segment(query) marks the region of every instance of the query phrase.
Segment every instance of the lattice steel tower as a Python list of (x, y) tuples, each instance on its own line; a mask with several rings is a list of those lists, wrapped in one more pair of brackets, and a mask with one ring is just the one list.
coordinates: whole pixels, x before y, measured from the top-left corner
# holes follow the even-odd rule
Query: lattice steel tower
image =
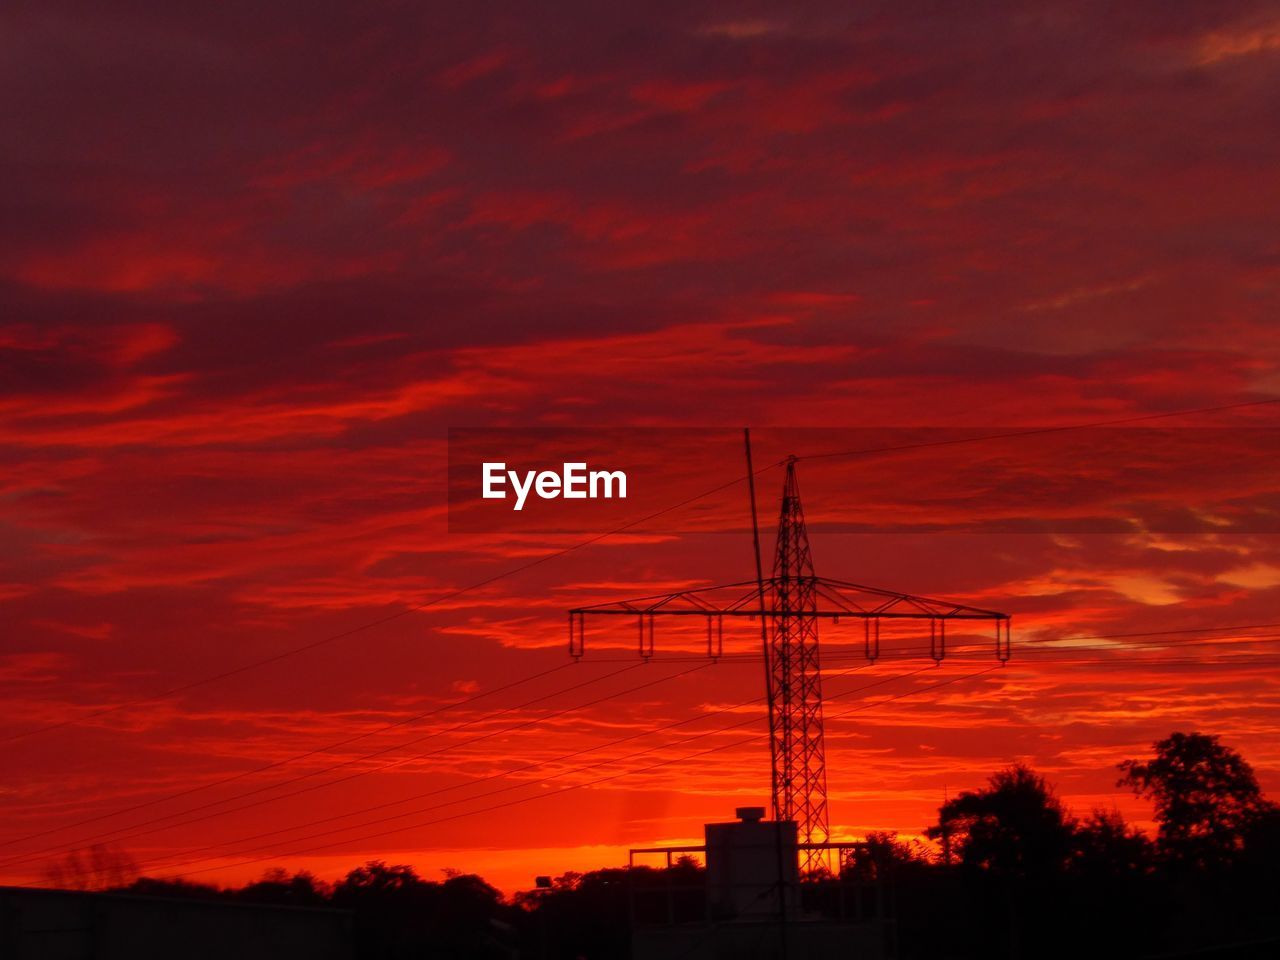
[[(817, 620), (817, 581), (796, 476), (794, 457), (787, 461), (772, 573), (773, 592), (770, 613), (770, 687), (775, 693), (775, 707), (771, 721), (775, 818), (796, 820), (801, 843), (823, 843), (829, 840), (821, 674)], [(805, 872), (822, 864), (817, 850), (806, 850)]]
[(823, 726), (823, 706), (818, 624), (819, 620), (862, 619), (865, 657), (873, 663), (880, 655), (880, 625), (883, 620), (928, 620), (931, 659), (939, 663), (945, 656), (948, 621), (994, 621), (996, 657), (1003, 663), (1010, 654), (1010, 616), (941, 599), (899, 593), (816, 575), (796, 475), (797, 457), (787, 458), (772, 572), (767, 578), (581, 607), (569, 611), (570, 654), (578, 659), (585, 653), (585, 622), (587, 615), (627, 616), (637, 619), (638, 655), (646, 660), (654, 655), (654, 622), (658, 615), (705, 618), (707, 657), (715, 658), (722, 652), (724, 617), (766, 617), (768, 630), (765, 648), (771, 755), (771, 797), (775, 819), (797, 822), (804, 874), (829, 866), (826, 844), (830, 840)]

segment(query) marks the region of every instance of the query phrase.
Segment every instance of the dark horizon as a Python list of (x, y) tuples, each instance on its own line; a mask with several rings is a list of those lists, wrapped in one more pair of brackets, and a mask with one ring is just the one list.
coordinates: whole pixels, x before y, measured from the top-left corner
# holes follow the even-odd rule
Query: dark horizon
[[(1175, 732), (1151, 745), (1151, 753), (1119, 764), (1120, 783), (1151, 803), (1158, 830), (1148, 836), (1111, 809), (1076, 816), (1034, 770), (1019, 764), (993, 773), (982, 786), (961, 791), (940, 808), (924, 842), (881, 832), (839, 849), (837, 859), (789, 881), (796, 897), (791, 950), (805, 955), (804, 938), (826, 925), (850, 939), (846, 948), (870, 957), (1078, 957), (1083, 949), (1100, 957), (1265, 957), (1280, 944), (1268, 907), (1280, 873), (1280, 806), (1263, 796), (1248, 760), (1214, 734)], [(403, 956), (406, 949), (459, 957), (508, 956), (618, 958), (668, 954), (677, 943), (683, 956), (719, 956), (712, 944), (745, 922), (758, 949), (771, 938), (768, 907), (752, 918), (725, 916), (718, 884), (752, 882), (748, 858), (718, 864), (712, 837), (728, 842), (727, 828), (768, 826), (763, 808), (741, 808), (740, 823), (707, 825), (707, 845), (672, 849), (634, 851), (630, 864), (547, 875), (507, 898), (477, 875), (456, 869), (425, 878), (409, 865), (371, 860), (330, 884), (309, 873), (271, 867), (254, 882), (232, 889), (195, 881), (134, 876), (127, 857), (104, 847), (66, 861), (64, 873), (50, 879), (68, 893), (95, 891), (110, 898), (125, 895), (165, 911), (200, 903), (325, 911), (308, 921), (314, 944), (368, 958)], [(35, 892), (0, 889), (0, 898), (28, 898)], [(198, 913), (186, 920), (193, 931), (204, 921)], [(753, 899), (732, 901), (752, 911)], [(748, 857), (748, 846), (731, 856)]]

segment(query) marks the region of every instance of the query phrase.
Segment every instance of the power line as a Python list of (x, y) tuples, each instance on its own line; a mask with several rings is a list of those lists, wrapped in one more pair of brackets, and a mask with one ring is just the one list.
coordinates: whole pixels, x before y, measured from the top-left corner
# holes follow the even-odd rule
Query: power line
[[(760, 703), (762, 698), (754, 698), (731, 706), (669, 723), (656, 728), (588, 747), (559, 756), (550, 760), (532, 763), (485, 777), (471, 780), (465, 783), (439, 788), (394, 801), (390, 801), (351, 811), (345, 813), (322, 818), (288, 828), (242, 838), (230, 842), (234, 843), (245, 842), (267, 836), (272, 836), (284, 833), (307, 826), (330, 822), (365, 813), (396, 806), (419, 799), (473, 786), (490, 781), (507, 777), (515, 773), (554, 763), (558, 763), (574, 757), (627, 742), (700, 720), (730, 712), (741, 707)], [(1245, 664), (1238, 660), (1209, 660), (1202, 658), (1184, 658), (1176, 660), (1166, 660), (1144, 661), (1139, 664), (1121, 664), (1129, 668), (1140, 668), (1144, 666), (1158, 667), (1165, 666), (1240, 666)], [(244, 805), (233, 810), (223, 811), (212, 816), (216, 817), (225, 814), (238, 812), (242, 810), (298, 795), (312, 789), (319, 789), (354, 777), (350, 777), (320, 784), (315, 787), (297, 791), (277, 797), (268, 798), (262, 801)], [(913, 671), (860, 687), (829, 696), (828, 700), (838, 699), (856, 692), (932, 669), (931, 665)], [(1037, 663), (1044, 662), (1060, 664), (1097, 664), (1101, 663), (1114, 664), (1112, 660), (1101, 658), (1062, 658), (1038, 659), (1029, 663)], [(12, 860), (0, 866), (6, 868), (29, 862), (56, 848), (47, 849)], [(831, 675), (825, 679), (834, 680), (870, 665), (863, 663), (856, 667), (847, 669)], [(169, 829), (204, 821), (213, 817), (198, 817), (171, 825), (160, 829)], [(749, 720), (743, 723), (735, 724), (712, 731), (706, 731), (707, 735), (722, 732), (744, 726), (753, 721)], [(1280, 659), (1274, 658), (1259, 659), (1251, 658), (1247, 663), (1252, 664), (1264, 663), (1269, 664), (1273, 663), (1280, 664)], [(690, 670), (676, 674), (658, 681), (651, 681), (640, 686), (649, 686), (655, 683), (678, 678), (694, 671)], [(607, 762), (616, 762), (653, 752), (655, 748), (631, 754)], [(410, 758), (381, 768), (377, 771), (365, 771), (368, 772), (378, 772), (400, 764), (432, 754), (428, 754)], [(158, 831), (147, 830), (118, 839), (132, 839), (138, 836), (144, 836)], [(550, 717), (543, 717), (517, 725), (517, 727), (528, 726), (544, 721)], [(569, 709), (580, 709), (586, 706), (593, 705), (611, 697), (606, 697)], [(487, 739), (490, 735), (486, 735), (455, 746), (455, 748), (465, 746), (478, 740)], [(442, 806), (454, 805), (467, 800), (478, 799), (478, 797), (470, 797), (457, 801), (452, 801)], [(524, 784), (519, 784), (513, 787), (507, 787), (492, 793), (499, 793), (514, 789)], [(501, 731), (497, 731), (494, 735), (509, 732), (512, 728), (507, 728)], [(836, 714), (828, 719), (838, 719), (845, 714)], [(602, 764), (598, 763), (580, 769), (590, 769)], [(387, 819), (393, 819), (411, 814), (401, 814)], [(882, 662), (891, 659), (882, 657)], [(479, 796), (488, 796), (493, 794), (487, 793)], [(562, 714), (570, 711), (568, 710), (558, 712)], [(704, 662), (703, 667), (710, 665)], [(686, 740), (679, 743), (690, 742)], [(147, 824), (134, 825), (143, 826)], [(432, 807), (426, 809), (436, 809)]]
[[(746, 476), (740, 476), (642, 517), (632, 520), (606, 531), (470, 584), (444, 593), (386, 616), (246, 664), (167, 689), (159, 693), (126, 701), (73, 718), (48, 724), (25, 731), (0, 737), (0, 745), (82, 723), (132, 707), (160, 701), (184, 692), (275, 663), (386, 624), (516, 575), (579, 550), (675, 511), (745, 481)], [(782, 460), (756, 470), (755, 476), (781, 465)]]
[[(602, 784), (626, 777), (652, 771), (672, 764), (697, 758), (759, 741), (765, 734), (756, 734), (749, 737), (694, 753), (663, 760), (645, 767), (613, 774), (580, 784), (574, 784), (532, 797), (519, 798), (470, 811), (346, 839), (292, 851), (281, 856), (294, 856), (349, 843), (358, 843), (388, 835), (421, 828), (510, 807), (516, 805)], [(984, 675), (1001, 668), (997, 665), (981, 671), (950, 678), (918, 689), (909, 691), (843, 712), (832, 717), (836, 719), (958, 682)], [(176, 874), (175, 877), (185, 877), (222, 869), (231, 869), (276, 858), (276, 855), (267, 855), (228, 865), (222, 865)], [(756, 722), (760, 719), (754, 717), (739, 724), (700, 734), (688, 739), (697, 739)], [(370, 824), (357, 824), (334, 831), (327, 831), (317, 835), (321, 837)], [(474, 797), (439, 806), (441, 807), (480, 798)], [(555, 781), (563, 777), (547, 777), (537, 782)]]
[[(301, 828), (348, 818), (499, 779), (505, 779), (513, 774), (556, 764), (580, 755), (594, 752), (701, 720), (732, 712), (744, 706), (762, 704), (763, 698), (758, 697), (741, 703), (700, 714), (624, 737), (587, 747), (547, 760), (537, 761), (464, 783), (436, 789), (394, 801), (385, 802), (281, 829), (195, 849), (189, 853), (285, 834)], [(758, 718), (751, 717), (734, 724), (700, 733), (684, 739), (583, 766), (556, 776), (561, 778), (605, 765), (632, 759), (703, 738), (743, 727), (756, 722)], [(526, 781), (485, 793), (360, 824), (366, 826), (412, 815), (441, 807), (463, 803), (527, 786)], [(890, 677), (843, 692), (836, 697), (841, 697), (882, 685), (922, 671), (927, 668)], [(859, 667), (843, 672), (847, 674), (863, 668)]]
[[(632, 521), (562, 549), (548, 553), (529, 562), (469, 585), (371, 622), (251, 663), (173, 688), (153, 696), (129, 701), (96, 711), (84, 716), (53, 724), (0, 739), (0, 743), (8, 742), (46, 731), (83, 722), (90, 719), (143, 703), (152, 702), (209, 683), (230, 677), (254, 668), (267, 665), (399, 618), (466, 593), (507, 577), (514, 575), (661, 516), (735, 485), (748, 477), (740, 477), (641, 518)], [(1003, 434), (963, 438), (928, 443), (819, 454), (815, 454), (801, 459), (818, 459), (827, 457), (856, 455), (912, 449), (924, 446), (952, 445), (962, 443), (982, 442), (999, 439), (1115, 425), (1242, 408), (1280, 402), (1278, 399), (1266, 400), (1140, 416), (1113, 420), (1011, 432)], [(360, 759), (349, 761), (278, 784), (266, 786), (244, 794), (222, 800), (160, 819), (167, 820), (199, 810), (229, 802), (239, 798), (279, 787), (348, 765)], [(298, 757), (270, 764), (260, 769), (271, 769), (324, 751), (331, 748), (319, 748)], [(251, 775), (256, 771), (247, 771), (226, 780), (181, 792), (176, 797)], [(123, 811), (92, 818), (84, 822), (94, 822), (116, 816), (129, 811)], [(338, 746), (374, 735), (374, 731), (340, 742)], [(166, 798), (160, 798), (128, 809), (137, 809), (163, 802)], [(751, 476), (766, 472), (779, 464), (775, 463), (753, 472)], [(32, 836), (43, 836), (69, 827), (64, 826)], [(246, 806), (255, 806), (261, 803), (273, 802), (283, 796), (263, 800)], [(377, 752), (374, 756), (399, 748), (403, 745)], [(230, 810), (212, 816), (219, 816), (236, 811)], [(9, 843), (21, 842), (32, 837), (26, 837)], [(1032, 662), (1053, 662), (1041, 658)], [(310, 789), (317, 789), (331, 784), (322, 784)], [(296, 791), (284, 796), (292, 796), (304, 791)], [(119, 828), (115, 833), (134, 828)], [(348, 778), (337, 780), (331, 783), (342, 782)], [(401, 725), (397, 723), (382, 729)], [(1083, 662), (1079, 661), (1057, 661), (1062, 662)]]
[(1239, 667), (1260, 666), (1280, 663), (1280, 657), (1265, 655), (1226, 659), (1209, 659), (1201, 657), (1169, 658), (1153, 658), (1132, 662), (1126, 665), (1117, 663), (1114, 659), (1104, 658), (1070, 658), (1066, 657), (1037, 659), (1033, 661), (1021, 661), (1020, 666), (1039, 664), (1105, 664), (1111, 667), (1123, 666), (1127, 669), (1134, 669), (1188, 666), (1232, 666)]
[[(1084, 644), (1077, 641), (1168, 636), (1254, 629), (1280, 626), (1280, 622), (1241, 625), (1073, 637), (1067, 636), (1020, 642), (1021, 655), (1018, 660), (1025, 663), (1048, 662), (1041, 654), (1059, 652), (1046, 644), (1060, 644), (1073, 650), (1091, 650), (1121, 653), (1149, 650), (1175, 650), (1185, 647), (1213, 646), (1232, 647), (1245, 646), (1280, 639), (1280, 633), (1249, 636), (1209, 638), (1171, 643), (1158, 642), (1115, 644)], [(834, 643), (824, 648), (823, 660), (866, 659), (860, 644)], [(930, 647), (895, 646), (881, 651), (878, 660), (894, 660), (900, 655), (908, 657), (930, 654)], [(982, 652), (990, 649), (991, 641), (953, 643), (949, 640), (947, 647), (947, 657), (964, 652)], [(731, 652), (719, 654), (716, 659), (721, 662), (758, 663), (762, 656), (754, 651)], [(652, 662), (691, 662), (706, 659), (706, 654), (653, 656)], [(580, 663), (620, 663), (633, 661), (632, 657), (583, 657)], [(852, 653), (841, 652), (844, 647), (856, 647)], [(1040, 645), (1040, 649), (1027, 649), (1028, 644)]]
[(711, 665), (707, 663), (559, 710), (548, 715), (527, 720), (446, 747), (394, 761), (374, 769), (360, 770), (339, 778), (183, 820), (178, 818), (296, 783), (459, 730), (582, 687), (606, 680), (642, 666), (634, 662), (628, 667), (533, 699), (420, 738), (395, 745), (286, 780), (177, 812), (70, 842), (14, 856), (0, 864), (2, 870), (36, 860), (50, 853), (102, 840), (123, 841), (240, 812), (384, 771), (414, 761), (442, 755), (463, 747), (527, 727), (631, 693), (679, 678)]
[[(1074, 650), (1122, 653), (1152, 651), (1174, 651), (1191, 647), (1248, 647), (1280, 639), (1280, 633), (1248, 636), (1209, 638), (1171, 642), (1153, 640), (1119, 644), (1100, 644), (1076, 643), (1067, 638), (1061, 642), (1030, 649), (1023, 647), (1019, 658), (1021, 662), (1043, 662), (1045, 653), (1051, 655)], [(977, 652), (989, 649), (990, 644), (953, 644), (948, 643), (947, 655), (958, 652)], [(927, 648), (895, 647), (892, 652), (927, 651)], [(842, 656), (838, 650), (833, 655)]]
[[(1092, 657), (1087, 662), (1112, 664), (1121, 668), (1127, 663), (1140, 666), (1176, 662), (1186, 658), (1174, 658), (1153, 656), (1122, 661), (1118, 655), (1135, 652), (1156, 654), (1161, 651), (1176, 651), (1184, 647), (1216, 646), (1226, 648), (1245, 648), (1239, 650), (1240, 656), (1232, 660), (1222, 660), (1217, 662), (1230, 663), (1257, 662), (1257, 658), (1269, 656), (1267, 651), (1254, 650), (1253, 645), (1280, 638), (1278, 634), (1272, 636), (1235, 640), (1224, 642), (1182, 643), (1175, 646), (1150, 644), (1123, 647), (1080, 646), (1061, 651), (1028, 651), (1029, 656), (1021, 656), (1010, 662), (1026, 665), (1059, 662), (1060, 655), (1071, 650), (1115, 653), (1117, 657)], [(928, 647), (904, 647), (880, 652), (875, 662), (894, 662), (929, 657), (931, 652)], [(969, 654), (988, 652), (988, 647), (948, 646), (944, 661), (970, 660)], [(750, 664), (762, 662), (760, 655), (753, 653), (726, 653), (717, 658), (721, 663)], [(847, 662), (851, 660), (865, 660), (867, 655), (863, 651), (842, 652), (838, 650), (823, 654), (824, 662)], [(670, 655), (651, 658), (654, 663), (673, 663), (698, 662), (706, 659), (705, 655)], [(628, 658), (593, 658), (585, 662), (610, 664), (627, 662)], [(1200, 658), (1198, 662), (1215, 662)]]
[[(758, 741), (761, 735), (755, 735), (733, 743), (721, 745), (693, 754), (661, 761), (649, 766), (597, 779), (584, 784), (572, 785), (550, 793), (518, 799), (421, 823), (407, 825), (356, 838), (349, 838), (332, 843), (295, 850), (282, 856), (293, 856), (347, 843), (358, 842), (404, 831), (451, 821), (587, 787), (660, 768), (678, 762)], [(340, 819), (377, 809), (383, 809), (416, 799), (508, 776), (512, 773), (548, 764), (630, 740), (731, 710), (750, 703), (760, 703), (760, 698), (728, 708), (680, 721), (601, 745), (596, 745), (547, 761), (543, 761), (462, 784), (340, 815), (325, 818), (292, 828), (268, 832), (239, 839), (231, 842), (236, 843), (287, 833), (292, 829)], [(672, 744), (667, 744), (578, 768), (565, 774), (544, 778), (538, 782), (552, 781), (601, 766), (639, 757), (656, 751), (729, 731), (756, 722), (759, 718), (750, 718), (739, 723), (700, 733)], [(997, 665), (980, 671), (948, 679), (829, 716), (828, 720), (838, 720), (856, 713), (958, 682), (985, 675), (1003, 668)], [(501, 789), (372, 821), (321, 832), (312, 836), (321, 837), (409, 816), (414, 814), (464, 803), (527, 786), (528, 782), (509, 786)], [(923, 667), (915, 670), (833, 695), (828, 699), (837, 699), (876, 686), (921, 673), (932, 668)], [(267, 855), (229, 865), (221, 865), (175, 875), (179, 877), (195, 875), (221, 869), (230, 869), (271, 859), (275, 859), (275, 855)], [(177, 864), (179, 866), (202, 861), (195, 860)], [(299, 842), (313, 837), (302, 837), (290, 842)], [(207, 849), (216, 845), (208, 845), (195, 851)]]
[[(72, 718), (0, 737), (0, 745), (82, 723), (133, 707), (155, 702), (262, 667), (267, 666), (394, 621), (528, 570), (591, 545), (674, 511), (743, 482), (748, 478), (744, 475), (659, 510), (502, 572), (405, 608), (389, 615), (272, 655), (150, 695), (125, 701)], [(807, 460), (905, 451), (927, 447), (972, 443), (1173, 418), (1197, 414), (1226, 411), (1280, 403), (1280, 398), (1274, 398), (1115, 419), (921, 443), (815, 454), (797, 458)], [(752, 476), (758, 476), (785, 463), (781, 460), (754, 471)]]
[[(264, 666), (386, 623), (524, 571), (676, 510), (735, 485), (748, 478), (742, 476), (667, 507), (613, 528), (607, 531), (504, 572), (397, 612), (391, 615), (260, 660), (143, 698), (138, 698), (95, 711), (90, 714), (1, 738), (0, 744), (87, 721), (126, 708), (152, 702), (259, 667)], [(420, 719), (439, 711), (435, 710), (329, 745), (309, 751), (287, 760), (275, 762), (225, 778), (210, 784), (204, 784), (145, 802), (112, 813), (99, 815), (0, 843), (0, 847), (5, 847), (74, 827), (100, 821), (243, 779), (256, 773), (286, 765)], [(542, 676), (562, 668), (558, 667), (508, 685), (502, 690)], [(200, 810), (249, 795), (242, 795), (191, 809)], [(754, 471), (753, 476), (765, 473), (781, 462)], [(249, 793), (262, 792), (260, 788)]]
[[(701, 720), (731, 712), (745, 706), (758, 704), (762, 702), (762, 698), (757, 697), (743, 702), (669, 723), (656, 728), (645, 730), (620, 738), (577, 750), (561, 756), (544, 761), (536, 761), (514, 769), (504, 771), (485, 777), (471, 780), (466, 783), (438, 788), (394, 801), (389, 801), (350, 811), (346, 813), (321, 818), (301, 824), (296, 824), (291, 827), (272, 831), (266, 833), (240, 838), (228, 843), (239, 843), (290, 832), (307, 826), (311, 826), (346, 818), (395, 806), (443, 793), (476, 785), (496, 779), (501, 779), (522, 771), (561, 762), (566, 759), (614, 746)], [(928, 667), (881, 680), (837, 694), (833, 699), (845, 696), (881, 685), (885, 683), (922, 672)], [(870, 664), (862, 664), (855, 667), (849, 668), (835, 675), (830, 679), (838, 679), (865, 668)], [(32, 855), (19, 860), (13, 860), (1, 866), (5, 867), (14, 866), (37, 859), (38, 855)], [(696, 671), (702, 667), (689, 670), (664, 678), (669, 681)], [(755, 721), (753, 717), (741, 723), (732, 725), (726, 729), (734, 729)], [(655, 747), (635, 754), (626, 755), (628, 758), (654, 752)], [(225, 845), (226, 844), (213, 844), (205, 847), (201, 847), (189, 852), (198, 852), (202, 850)], [(585, 768), (588, 769), (601, 764), (597, 763)], [(709, 731), (705, 733), (710, 734), (724, 731)], [(503, 790), (513, 789), (516, 787), (508, 787)], [(539, 718), (539, 722), (543, 720), (548, 718)], [(517, 787), (526, 785), (518, 783)], [(616, 758), (614, 761), (627, 758)], [(704, 667), (711, 664), (703, 663)], [(465, 801), (453, 801), (456, 803)], [(179, 826), (184, 824), (173, 824)], [(462, 746), (466, 744), (455, 745)]]
[(1023, 643), (1048, 643), (1069, 642), (1079, 640), (1100, 640), (1189, 634), (1194, 633), (1211, 633), (1273, 628), (1280, 627), (1280, 622), (1228, 625), (1213, 627), (1201, 627), (1139, 632), (1104, 634), (1075, 637), (1064, 636), (1025, 641)]
[[(429, 796), (437, 795), (472, 786), (497, 779), (501, 779), (526, 770), (561, 762), (584, 753), (593, 752), (689, 723), (734, 710), (746, 705), (759, 703), (761, 698), (755, 698), (732, 706), (667, 724), (660, 727), (601, 744), (596, 744), (549, 760), (536, 762), (464, 783), (441, 788), (417, 795), (319, 819), (287, 828), (239, 838), (230, 843), (240, 843), (288, 833), (301, 828), (344, 819), (364, 813), (396, 806)], [(658, 747), (636, 752), (585, 766), (561, 775), (561, 777), (578, 773), (604, 765), (624, 761), (652, 753), (658, 749), (666, 749), (704, 737), (719, 734), (755, 722), (755, 717), (745, 721), (710, 731), (705, 731), (693, 737)], [(340, 828), (329, 833), (395, 820), (418, 813), (467, 802), (502, 793), (528, 785), (526, 782), (512, 785), (496, 790), (429, 807), (403, 813), (356, 825)], [(902, 674), (833, 695), (827, 699), (837, 699), (856, 692), (919, 673), (932, 668), (924, 667), (906, 674)], [(1071, 659), (1050, 660), (1049, 662), (1086, 663), (1109, 662), (1098, 658), (1086, 659), (1079, 658)], [(841, 676), (862, 668), (868, 664), (863, 664), (833, 675), (827, 679), (836, 679)], [(839, 719), (854, 711), (847, 711), (833, 716), (828, 719)], [(1188, 664), (1197, 664), (1205, 662), (1201, 659), (1182, 661)], [(223, 845), (218, 844), (197, 848), (195, 852)], [(312, 838), (311, 837), (295, 838), (293, 842)], [(879, 703), (889, 702), (898, 698), (889, 698)], [(876, 705), (872, 704), (856, 709), (860, 710)], [(1166, 631), (1166, 633), (1180, 633), (1185, 631)], [(322, 832), (313, 836), (323, 836), (328, 834)], [(14, 861), (10, 866), (25, 861)], [(1162, 661), (1153, 661), (1158, 666)], [(683, 674), (678, 674), (668, 679), (672, 679)]]
[(276, 761), (229, 776), (213, 782), (200, 784), (123, 808), (24, 836), (0, 842), (0, 849), (61, 831), (120, 816), (206, 790), (233, 783), (253, 775), (300, 761), (321, 753), (325, 753), (452, 709), (463, 706), (563, 670), (573, 665), (566, 663), (474, 695), (339, 741), (316, 748), (283, 760)]

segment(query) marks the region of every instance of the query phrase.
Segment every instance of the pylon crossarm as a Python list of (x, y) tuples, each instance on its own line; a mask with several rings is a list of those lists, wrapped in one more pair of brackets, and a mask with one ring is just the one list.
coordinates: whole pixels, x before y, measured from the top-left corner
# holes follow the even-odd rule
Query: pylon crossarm
[[(827, 602), (817, 609), (802, 611), (807, 615), (833, 619), (844, 617), (869, 619), (954, 620), (1009, 620), (1009, 614), (970, 606), (947, 600), (893, 593), (822, 578), (814, 578), (815, 596)], [(759, 615), (759, 588), (753, 583), (723, 585), (682, 592), (622, 600), (575, 608), (569, 611), (571, 615), (634, 616), (638, 615), (733, 616), (754, 618)], [(774, 579), (766, 580), (765, 603), (773, 616), (799, 612), (780, 607)], [(717, 603), (712, 598), (716, 592), (730, 594)]]
[(603, 603), (577, 608), (569, 612), (574, 614), (623, 615), (645, 613), (700, 615), (710, 614), (751, 615), (755, 608), (749, 605), (758, 602), (759, 588), (755, 581), (746, 581)]
[[(813, 583), (817, 597), (827, 600), (827, 606), (805, 613), (827, 618), (852, 617), (888, 619), (918, 619), (1008, 620), (1008, 614), (935, 598), (905, 594), (827, 578), (815, 577)], [(575, 608), (569, 612), (573, 615), (634, 615), (643, 614), (688, 615), (758, 616), (760, 589), (754, 581), (748, 581), (608, 602)], [(781, 613), (777, 601), (777, 577), (765, 580), (765, 604), (772, 612)]]
[(820, 577), (815, 579), (815, 585), (820, 596), (832, 603), (848, 609), (850, 615), (860, 615), (901, 618), (925, 619), (929, 618), (1006, 620), (1009, 614), (936, 598), (899, 593), (849, 582)]

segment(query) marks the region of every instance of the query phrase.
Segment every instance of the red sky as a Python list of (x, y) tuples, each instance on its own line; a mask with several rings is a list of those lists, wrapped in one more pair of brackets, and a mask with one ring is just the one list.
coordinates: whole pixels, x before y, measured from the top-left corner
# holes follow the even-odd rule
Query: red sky
[[(759, 665), (730, 662), (567, 711), (697, 664), (656, 662), (589, 684), (630, 663), (581, 663), (506, 691), (494, 688), (565, 664), (566, 607), (752, 576), (741, 488), (426, 609), (160, 700), (88, 716), (363, 626), (581, 539), (525, 527), (450, 533), (446, 509), (448, 427), (722, 427), (727, 457), (708, 456), (669, 499), (741, 476), (734, 429), (760, 429), (759, 462), (841, 448), (853, 428), (939, 427), (962, 433), (1091, 422), (1279, 396), (1280, 20), (1265, 3), (940, 5), (561, 4), (532, 15), (527, 5), (9, 4), (0, 15), (0, 204), (0, 735), (78, 719), (80, 723), (4, 742), (0, 881), (33, 883), (59, 854), (101, 837), (152, 871), (239, 882), (277, 864), (331, 875), (372, 857), (479, 871), (509, 890), (544, 874), (620, 862), (627, 846), (698, 838), (702, 823), (764, 798), (768, 764), (755, 726), (680, 742), (753, 715), (751, 706), (652, 734), (651, 730), (758, 696)], [(1276, 489), (1264, 470), (1212, 470), (1246, 425), (1276, 426), (1278, 409), (1264, 406), (1158, 423), (1226, 429), (1196, 455), (1160, 456), (1141, 442), (1026, 442), (801, 465), (820, 573), (900, 590), (963, 598), (1015, 614), (1015, 660), (1007, 668), (932, 688), (990, 665), (976, 652), (912, 677), (911, 640), (874, 668), (832, 656), (828, 730), (833, 825), (842, 836), (880, 827), (918, 833), (943, 798), (1015, 759), (1036, 765), (1080, 814), (1099, 804), (1144, 819), (1148, 810), (1115, 788), (1114, 764), (1176, 728), (1222, 732), (1280, 792), (1275, 640), (1280, 624)], [(723, 744), (721, 751), (561, 794), (554, 791)], [(1037, 640), (1120, 634), (1069, 653)], [(762, 477), (761, 506), (770, 521), (781, 476)], [(402, 721), (399, 728), (296, 760), (299, 755)], [(428, 824), (542, 791), (554, 796)], [(493, 695), (409, 723), (411, 717), (489, 690)], [(1010, 533), (1012, 520), (1048, 517), (1035, 532)]]

